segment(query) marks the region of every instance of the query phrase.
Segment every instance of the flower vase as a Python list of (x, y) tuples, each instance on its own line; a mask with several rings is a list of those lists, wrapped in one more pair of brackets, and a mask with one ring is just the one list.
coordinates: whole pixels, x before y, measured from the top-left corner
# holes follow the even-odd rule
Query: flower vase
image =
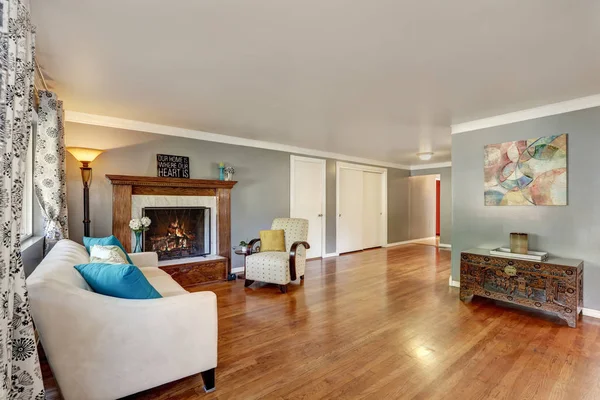
[(224, 167), (219, 167), (219, 180), (223, 181), (224, 179)]
[(134, 253), (141, 253), (142, 251), (142, 231), (136, 231), (135, 234), (136, 243), (135, 244)]

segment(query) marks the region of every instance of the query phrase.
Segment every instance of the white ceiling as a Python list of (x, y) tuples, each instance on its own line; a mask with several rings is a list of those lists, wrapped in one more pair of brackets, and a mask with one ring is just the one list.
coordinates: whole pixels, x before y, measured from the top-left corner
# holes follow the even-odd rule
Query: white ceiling
[(31, 0), (32, 15), (37, 28), (37, 56), (52, 86), (65, 101), (65, 107), (70, 110), (162, 124), (296, 146), (409, 165), (421, 164), (414, 153), (432, 150), (436, 154), (428, 163), (450, 161), (450, 124), (594, 94), (600, 92), (600, 1), (528, 0), (385, 0), (373, 1), (317, 0), (288, 1), (276, 0)]

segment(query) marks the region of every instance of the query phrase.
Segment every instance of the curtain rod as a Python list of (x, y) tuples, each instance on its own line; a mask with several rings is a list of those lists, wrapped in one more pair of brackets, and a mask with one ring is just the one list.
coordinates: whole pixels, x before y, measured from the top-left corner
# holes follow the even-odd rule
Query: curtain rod
[(39, 76), (40, 76), (43, 86), (46, 91), (49, 91), (48, 87), (45, 80), (44, 76), (39, 65), (37, 61), (38, 60), (34, 58), (35, 66)]

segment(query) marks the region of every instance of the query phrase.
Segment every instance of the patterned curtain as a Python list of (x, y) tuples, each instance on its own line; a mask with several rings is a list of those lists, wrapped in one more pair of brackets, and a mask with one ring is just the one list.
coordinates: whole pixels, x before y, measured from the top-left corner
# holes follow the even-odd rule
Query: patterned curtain
[(40, 102), (38, 112), (38, 126), (36, 138), (34, 179), (35, 185), (35, 193), (41, 207), (44, 218), (45, 246), (45, 252), (49, 251), (58, 240), (68, 238), (68, 223), (67, 210), (64, 132), (64, 115), (62, 105), (62, 101), (58, 101), (55, 93), (48, 91), (39, 91)]
[(32, 127), (34, 54), (35, 50), (34, 31), (27, 6), (20, 0), (0, 0), (0, 192), (0, 383), (0, 399), (44, 399), (44, 391), (31, 318), (21, 255), (20, 239), (26, 155)]

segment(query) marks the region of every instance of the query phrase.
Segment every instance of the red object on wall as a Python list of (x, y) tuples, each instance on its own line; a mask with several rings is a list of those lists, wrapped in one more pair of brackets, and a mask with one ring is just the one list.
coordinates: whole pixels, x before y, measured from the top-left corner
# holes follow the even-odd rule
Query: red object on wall
[(436, 180), (436, 235), (439, 236), (440, 234), (440, 180)]

